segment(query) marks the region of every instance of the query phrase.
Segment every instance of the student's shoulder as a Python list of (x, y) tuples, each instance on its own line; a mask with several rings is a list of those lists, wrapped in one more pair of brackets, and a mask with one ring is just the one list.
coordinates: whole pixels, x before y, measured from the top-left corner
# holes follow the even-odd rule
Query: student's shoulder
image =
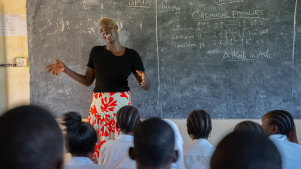
[(96, 164), (91, 164), (93, 165), (85, 165), (75, 166), (69, 167), (71, 166), (65, 166), (65, 168), (63, 169), (109, 169), (107, 168), (106, 168), (100, 165)]
[(103, 166), (98, 164), (94, 164), (92, 168), (91, 166), (91, 169), (109, 169)]
[(183, 151), (184, 155), (190, 155), (195, 154), (195, 149), (196, 149), (195, 145), (191, 144), (183, 146)]
[(208, 146), (209, 148), (214, 149), (216, 148), (213, 144), (209, 143)]
[(110, 141), (106, 141), (105, 144), (104, 142), (101, 149), (107, 149), (105, 148), (110, 147), (114, 144), (115, 140), (108, 140)]
[(298, 144), (290, 141), (287, 141), (287, 145), (288, 144), (296, 150), (300, 151), (301, 153), (301, 145)]

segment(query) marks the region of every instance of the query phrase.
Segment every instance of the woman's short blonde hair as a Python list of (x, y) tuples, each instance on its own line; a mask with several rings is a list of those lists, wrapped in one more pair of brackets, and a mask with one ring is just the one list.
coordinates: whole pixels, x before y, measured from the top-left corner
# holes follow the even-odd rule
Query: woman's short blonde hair
[(107, 17), (104, 17), (100, 19), (99, 22), (99, 26), (101, 24), (111, 27), (117, 26), (116, 22), (111, 18)]

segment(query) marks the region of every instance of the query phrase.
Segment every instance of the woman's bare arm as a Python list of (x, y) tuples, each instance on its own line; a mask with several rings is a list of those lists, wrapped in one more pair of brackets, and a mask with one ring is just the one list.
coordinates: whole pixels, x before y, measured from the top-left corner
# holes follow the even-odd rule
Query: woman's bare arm
[(89, 86), (92, 84), (95, 78), (95, 76), (94, 69), (87, 67), (85, 75), (81, 75), (81, 74), (75, 72), (69, 68), (62, 62), (54, 58), (55, 64), (52, 64), (45, 67), (47, 70), (48, 68), (47, 74), (51, 73), (52, 71), (52, 74), (57, 76), (59, 73), (63, 72), (76, 81), (88, 87)]

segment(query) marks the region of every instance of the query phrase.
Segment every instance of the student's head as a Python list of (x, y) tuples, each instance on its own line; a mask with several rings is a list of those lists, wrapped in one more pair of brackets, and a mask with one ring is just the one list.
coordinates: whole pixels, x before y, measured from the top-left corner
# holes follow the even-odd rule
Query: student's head
[(7, 111), (0, 119), (0, 168), (3, 169), (60, 169), (63, 165), (63, 140), (62, 133), (56, 121), (49, 111), (37, 106), (21, 106)]
[(183, 152), (183, 139), (180, 132), (178, 127), (177, 124), (172, 121), (168, 119), (163, 119), (164, 121), (168, 123), (173, 130), (173, 131), (175, 135), (175, 145), (174, 149), (177, 151), (178, 155), (178, 160), (176, 162), (172, 163), (171, 169), (172, 168), (185, 168)]
[(195, 110), (189, 114), (187, 121), (187, 131), (189, 135), (192, 139), (198, 139), (203, 138), (207, 139), (212, 129), (211, 118), (209, 114), (203, 110)]
[(282, 165), (281, 158), (280, 154), (275, 145), (264, 135), (256, 132), (250, 131), (234, 131), (223, 138), (221, 142), (217, 146), (215, 152), (214, 152), (210, 162), (210, 169), (281, 169)]
[(128, 105), (130, 106), (125, 106), (119, 109), (119, 110), (116, 115), (116, 121), (117, 119), (116, 125), (121, 131), (122, 132), (126, 134), (129, 134), (134, 132), (134, 130), (136, 127), (140, 122), (140, 115), (138, 111), (135, 107)]
[(180, 132), (178, 127), (177, 124), (172, 121), (168, 119), (162, 119), (168, 124), (169, 124), (173, 131), (175, 135), (175, 149), (176, 149), (182, 148), (184, 141), (183, 143), (183, 139)]
[(66, 127), (66, 150), (72, 154), (72, 156), (92, 156), (94, 151), (97, 140), (97, 134), (95, 130), (89, 123), (83, 122), (82, 121), (81, 117), (82, 116), (77, 113), (73, 112), (70, 112), (63, 115), (63, 123)]
[(101, 35), (107, 43), (111, 43), (118, 38), (118, 27), (116, 23), (112, 18), (104, 17), (100, 19), (99, 24), (99, 30), (101, 34)]
[(269, 136), (273, 134), (280, 134), (284, 135), (289, 136), (289, 133), (293, 130), (294, 126), (294, 123), (292, 115), (288, 112), (283, 110), (274, 110), (265, 114), (262, 118), (262, 126), (264, 130), (267, 134)]
[(257, 123), (256, 123), (252, 121), (247, 120), (242, 122), (241, 122), (236, 125), (234, 129), (234, 131), (251, 131), (256, 132), (261, 134), (266, 135), (266, 134), (263, 129), (262, 126)]
[(134, 133), (134, 148), (130, 148), (129, 154), (132, 159), (137, 161), (136, 162), (138, 169), (147, 168), (166, 168), (166, 169), (170, 168), (171, 163), (176, 161), (178, 156), (176, 151), (174, 150), (175, 142), (175, 135), (171, 127), (164, 121), (160, 119), (156, 118), (151, 118), (144, 121), (138, 125)]

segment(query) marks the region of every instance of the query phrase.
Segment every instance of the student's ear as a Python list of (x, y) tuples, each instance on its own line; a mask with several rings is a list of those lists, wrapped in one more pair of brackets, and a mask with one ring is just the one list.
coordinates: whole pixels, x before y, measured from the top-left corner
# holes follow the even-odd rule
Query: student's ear
[(296, 127), (295, 124), (292, 130), (289, 134), (289, 139), (288, 137), (289, 141), (299, 144), (296, 132)]
[(134, 147), (130, 147), (129, 150), (129, 156), (132, 160), (136, 160), (135, 155)]
[(171, 162), (177, 162), (178, 158), (178, 151), (176, 149), (173, 153), (172, 157)]
[(278, 126), (274, 125), (272, 125), (272, 128), (271, 133), (274, 134), (279, 134), (278, 130)]

